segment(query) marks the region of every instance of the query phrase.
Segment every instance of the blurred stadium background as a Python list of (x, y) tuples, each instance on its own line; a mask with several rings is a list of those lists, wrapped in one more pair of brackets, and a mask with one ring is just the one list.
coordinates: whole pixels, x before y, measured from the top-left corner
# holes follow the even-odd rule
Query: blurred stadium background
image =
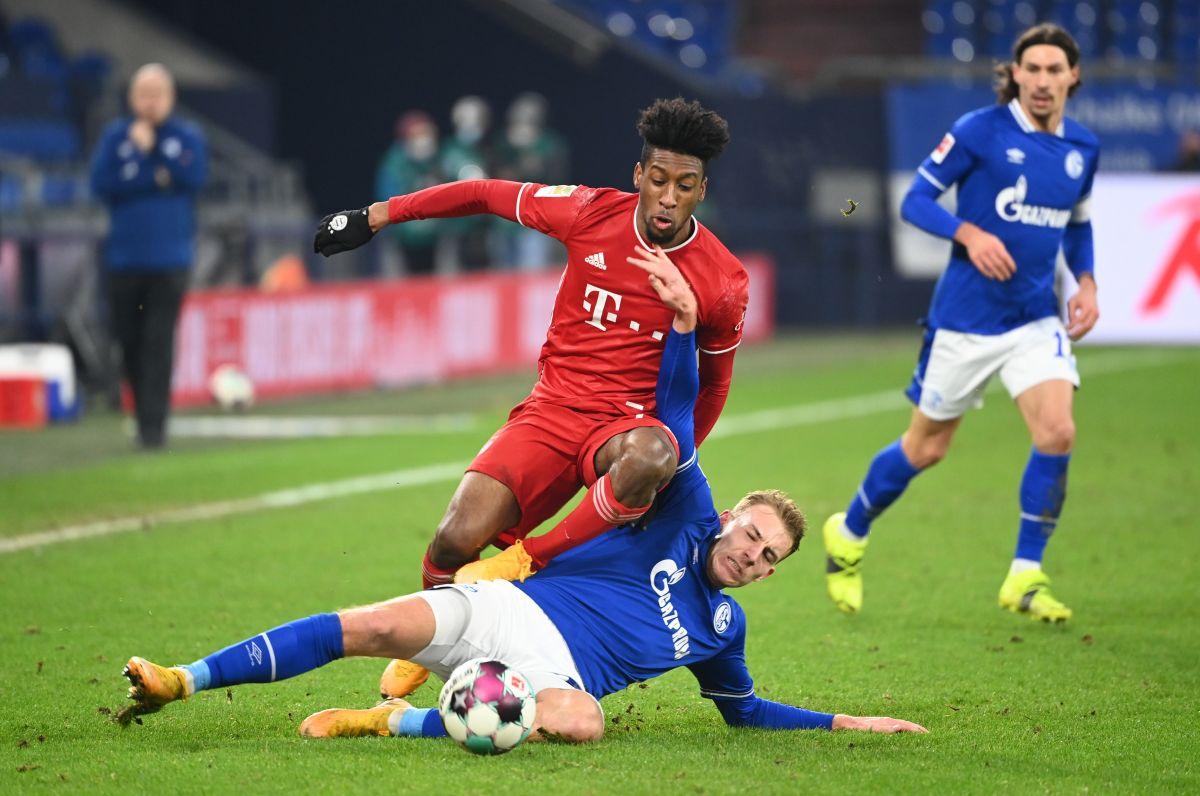
[[(379, 790), (382, 783), (421, 792), (796, 792), (1198, 791), (1194, 719), (1200, 709), (1200, 607), (1196, 587), (1200, 378), (1200, 0), (342, 0), (0, 0), (0, 384), (27, 384), (32, 345), (62, 345), (53, 380), (74, 371), (86, 398), (80, 420), (0, 435), (0, 792), (57, 787), (102, 791)], [(753, 305), (729, 403), (703, 457), (718, 502), (731, 504), (749, 489), (780, 485), (798, 497), (816, 527), (849, 496), (872, 452), (903, 427), (921, 317), (948, 252), (943, 244), (899, 223), (897, 199), (919, 163), (958, 115), (991, 102), (990, 70), (1020, 29), (1042, 18), (1062, 22), (1083, 45), (1085, 85), (1067, 111), (1099, 133), (1103, 149), (1093, 208), (1102, 320), (1078, 358), (1085, 385), (1076, 403), (1080, 442), (1066, 515), (1050, 551), (1056, 589), (1077, 611), (1068, 627), (1040, 627), (996, 609), (994, 592), (1011, 553), (1020, 465), (1030, 446), (1019, 416), (999, 394), (971, 418), (948, 463), (923, 478), (873, 537), (866, 611), (848, 621), (825, 598), (821, 540), (809, 539), (783, 575), (739, 598), (754, 617), (749, 657), (761, 694), (811, 707), (919, 719), (931, 735), (897, 738), (726, 730), (685, 671), (607, 698), (608, 738), (592, 748), (526, 747), (499, 761), (472, 758), (447, 743), (305, 744), (294, 728), (313, 709), (373, 702), (379, 666), (350, 660), (276, 686), (202, 695), (123, 733), (106, 720), (125, 696), (119, 664), (133, 653), (180, 662), (288, 618), (416, 589), (419, 561), (464, 465), (529, 388), (562, 261), (560, 250), (485, 221), (428, 226), (325, 261), (310, 252), (317, 218), (432, 181), (484, 175), (626, 187), (639, 149), (634, 116), (657, 96), (695, 96), (730, 119), (734, 142), (713, 168), (703, 218), (752, 270)], [(102, 128), (122, 111), (132, 70), (159, 60), (177, 77), (180, 113), (203, 129), (213, 161), (199, 200), (199, 243), (180, 325), (173, 387), (178, 420), (167, 456), (134, 453), (120, 399), (100, 266), (108, 213), (88, 191), (89, 161)], [(227, 363), (251, 377), (260, 401), (246, 417), (214, 417), (208, 378)], [(0, 425), (40, 426), (47, 421), (16, 393), (0, 387)], [(433, 705), (438, 687), (430, 682), (413, 701)]]
[[(212, 149), (212, 169), (200, 199), (198, 250), (177, 344), (175, 405), (205, 403), (209, 373), (225, 361), (245, 368), (263, 396), (416, 383), (531, 365), (561, 251), (520, 237), (501, 223), (455, 221), (326, 261), (310, 253), (311, 229), (319, 215), (432, 182), (481, 175), (625, 187), (637, 151), (634, 112), (659, 95), (698, 97), (730, 118), (735, 142), (715, 167), (704, 218), (738, 254), (759, 255), (755, 335), (824, 328), (880, 329), (910, 324), (924, 312), (946, 245), (900, 223), (895, 209), (915, 167), (957, 115), (990, 101), (989, 70), (1022, 28), (1042, 18), (1061, 22), (1081, 42), (1086, 85), (1068, 111), (1099, 134), (1104, 152), (1095, 213), (1105, 313), (1093, 340), (1200, 343), (1200, 251), (1195, 176), (1200, 160), (1200, 4), (1195, 0), (451, 0), (437, 3), (292, 3), (281, 0), (0, 0), (0, 342), (59, 342), (69, 347), (92, 410), (116, 403), (116, 369), (96, 267), (107, 216), (88, 189), (87, 164), (100, 129), (123, 109), (128, 77), (142, 63), (161, 60), (178, 78), (181, 115), (199, 123)], [(388, 180), (386, 163), (408, 138), (436, 135), (430, 167)], [(511, 144), (523, 120), (537, 131), (533, 147)], [(438, 322), (474, 305), (471, 324)], [(852, 217), (840, 214), (849, 197), (860, 203)], [(508, 301), (522, 301), (520, 313), (496, 309)]]

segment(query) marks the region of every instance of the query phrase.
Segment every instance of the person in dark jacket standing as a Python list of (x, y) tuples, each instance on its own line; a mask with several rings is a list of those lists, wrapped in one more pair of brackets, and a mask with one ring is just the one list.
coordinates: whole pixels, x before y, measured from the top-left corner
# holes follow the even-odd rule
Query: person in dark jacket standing
[(129, 91), (130, 116), (117, 119), (107, 127), (94, 154), (91, 169), (92, 192), (107, 205), (110, 215), (110, 231), (103, 257), (113, 331), (122, 353), (124, 373), (132, 390), (141, 447), (158, 448), (164, 446), (174, 348), (174, 332), (194, 253), (196, 195), (207, 176), (207, 148), (201, 132), (194, 126), (172, 115), (175, 98), (174, 78), (162, 64), (146, 64), (134, 72)]

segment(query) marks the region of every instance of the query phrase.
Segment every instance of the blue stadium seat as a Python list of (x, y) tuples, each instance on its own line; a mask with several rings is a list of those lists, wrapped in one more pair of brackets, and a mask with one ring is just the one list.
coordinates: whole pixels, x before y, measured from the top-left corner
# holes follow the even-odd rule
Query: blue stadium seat
[(52, 27), (41, 20), (34, 18), (27, 18), (12, 24), (9, 28), (9, 37), (13, 51), (20, 65), (22, 72), (30, 76), (41, 77), (63, 78), (66, 74), (66, 62)]
[(66, 161), (78, 159), (81, 150), (79, 133), (69, 122), (53, 119), (35, 119), (5, 118), (0, 120), (0, 153), (46, 161)]

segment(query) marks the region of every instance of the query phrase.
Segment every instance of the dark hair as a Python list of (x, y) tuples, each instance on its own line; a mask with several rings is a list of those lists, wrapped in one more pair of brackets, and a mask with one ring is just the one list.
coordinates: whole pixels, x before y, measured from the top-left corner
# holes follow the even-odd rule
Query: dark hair
[(653, 149), (658, 148), (699, 158), (704, 164), (720, 155), (730, 140), (727, 122), (718, 114), (705, 108), (697, 101), (688, 101), (679, 97), (672, 99), (660, 99), (641, 111), (636, 126), (637, 131), (644, 141), (641, 156), (641, 164), (646, 164)]
[[(1013, 77), (1012, 65), (1020, 62), (1026, 49), (1035, 45), (1051, 45), (1061, 48), (1066, 55), (1069, 66), (1073, 68), (1080, 64), (1080, 48), (1073, 38), (1064, 28), (1052, 23), (1042, 23), (1029, 28), (1018, 37), (1014, 45), (1012, 62), (997, 64), (994, 69), (995, 77), (995, 87), (998, 103), (1005, 104), (1018, 97), (1019, 89)], [(1068, 91), (1068, 96), (1072, 96), (1083, 84), (1080, 78)]]

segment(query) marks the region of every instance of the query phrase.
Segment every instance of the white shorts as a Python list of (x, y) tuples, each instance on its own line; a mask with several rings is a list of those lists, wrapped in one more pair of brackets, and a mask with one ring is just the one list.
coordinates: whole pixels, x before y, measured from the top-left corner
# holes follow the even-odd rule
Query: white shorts
[(521, 672), (536, 692), (546, 688), (583, 689), (584, 684), (567, 646), (558, 629), (531, 598), (508, 581), (487, 581), (474, 584), (442, 586), (421, 592), (417, 595), (429, 604), (435, 616), (436, 628), (432, 643), (411, 659), (445, 680), (456, 667), (471, 659), (482, 658), (499, 660)]
[(943, 329), (928, 329), (913, 379), (905, 395), (931, 420), (949, 420), (961, 417), (968, 409), (981, 407), (983, 392), (996, 373), (1013, 399), (1031, 387), (1049, 380), (1066, 380), (1078, 388), (1080, 381), (1070, 341), (1060, 318), (1048, 317), (1021, 326), (999, 335), (970, 334)]

